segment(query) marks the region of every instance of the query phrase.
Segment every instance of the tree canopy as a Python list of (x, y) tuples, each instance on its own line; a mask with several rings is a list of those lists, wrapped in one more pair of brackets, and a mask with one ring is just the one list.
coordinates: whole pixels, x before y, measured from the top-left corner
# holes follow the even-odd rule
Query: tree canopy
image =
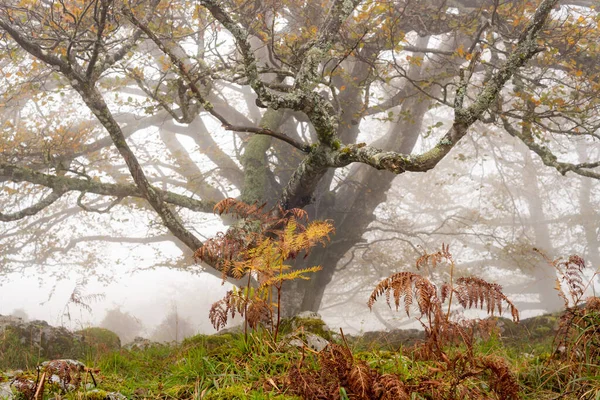
[[(0, 111), (3, 120), (0, 129), (0, 260), (5, 273), (31, 264), (94, 265), (102, 261), (93, 244), (100, 241), (134, 243), (173, 241), (181, 253), (170, 261), (173, 266), (191, 268), (191, 254), (203, 246), (206, 233), (201, 230), (217, 201), (230, 197), (284, 209), (305, 208), (313, 217), (333, 219), (338, 233), (328, 250), (311, 253), (311, 265), (322, 265), (325, 269), (299, 292), (298, 308), (317, 309), (340, 261), (358, 244), (381, 215), (376, 212), (392, 194), (394, 177), (409, 172), (427, 172), (465, 148), (477, 157), (475, 141), (483, 132), (513, 139), (500, 153), (516, 162), (536, 160), (563, 175), (578, 175), (595, 181), (600, 178), (599, 130), (599, 69), (600, 18), (591, 1), (405, 0), (252, 1), (226, 0), (4, 0), (0, 6)], [(596, 202), (595, 185), (587, 201)], [(529, 203), (531, 215), (537, 207)]]

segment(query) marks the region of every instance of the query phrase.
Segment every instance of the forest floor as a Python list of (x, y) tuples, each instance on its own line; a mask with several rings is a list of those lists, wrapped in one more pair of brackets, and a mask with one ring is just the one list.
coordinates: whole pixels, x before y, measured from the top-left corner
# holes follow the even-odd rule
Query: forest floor
[[(260, 329), (246, 334), (242, 332), (193, 336), (178, 344), (158, 344), (108, 351), (99, 346), (91, 347), (82, 361), (89, 369), (76, 378), (67, 372), (65, 376), (80, 387), (75, 391), (61, 395), (56, 383), (48, 383), (38, 398), (57, 399), (244, 399), (514, 399), (600, 399), (600, 371), (597, 347), (600, 335), (598, 314), (593, 315), (596, 330), (591, 337), (580, 332), (559, 343), (560, 333), (557, 329), (561, 316), (556, 314), (529, 319), (516, 324), (504, 319), (495, 319), (484, 335), (462, 336), (446, 342), (419, 341), (411, 334), (411, 345), (401, 331), (363, 335), (357, 338), (326, 334), (333, 343), (320, 352), (288, 344), (291, 339), (306, 340), (306, 333), (301, 329), (283, 331), (276, 341), (268, 330)], [(16, 379), (41, 380), (33, 364), (22, 372), (0, 374), (0, 383)], [(20, 398), (34, 398), (31, 390)]]

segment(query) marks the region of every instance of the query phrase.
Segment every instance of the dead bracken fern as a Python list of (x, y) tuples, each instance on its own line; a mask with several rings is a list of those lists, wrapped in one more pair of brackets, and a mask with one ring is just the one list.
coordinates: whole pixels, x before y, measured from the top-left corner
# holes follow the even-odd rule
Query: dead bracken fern
[(263, 299), (253, 296), (249, 296), (243, 293), (244, 289), (236, 289), (227, 292), (224, 298), (214, 303), (209, 312), (209, 318), (215, 329), (219, 330), (225, 327), (228, 321), (228, 317), (234, 318), (238, 314), (246, 319), (250, 328), (255, 329), (261, 323), (267, 322), (270, 316), (268, 304)]
[(290, 392), (306, 399), (313, 399), (336, 400), (340, 399), (340, 390), (344, 389), (349, 399), (366, 400), (406, 400), (410, 398), (405, 385), (396, 375), (388, 374), (381, 374), (369, 366), (365, 361), (356, 360), (345, 340), (343, 345), (331, 343), (317, 355), (319, 370), (313, 370), (296, 366), (292, 367), (287, 376), (287, 387)]
[[(559, 326), (554, 341), (554, 357), (564, 363), (568, 363), (570, 372), (582, 375), (591, 373), (595, 375), (600, 368), (600, 297), (594, 297), (584, 298), (586, 289), (596, 277), (597, 272), (587, 279), (583, 276), (586, 266), (584, 261), (579, 255), (571, 255), (565, 262), (560, 258), (552, 260), (538, 249), (533, 249), (538, 253), (557, 271), (556, 289), (565, 306), (565, 310), (559, 321)], [(567, 383), (571, 381), (571, 377), (566, 376)]]
[(327, 221), (313, 221), (308, 224), (306, 211), (300, 210), (274, 210), (266, 211), (264, 206), (249, 205), (234, 199), (225, 199), (215, 206), (215, 213), (231, 213), (235, 216), (243, 219), (240, 224), (206, 242), (204, 246), (196, 251), (195, 257), (203, 261), (210, 262), (222, 269), (224, 276), (232, 276), (238, 279), (247, 278), (246, 287), (232, 290), (221, 300), (213, 304), (209, 314), (210, 321), (217, 330), (226, 326), (229, 316), (233, 318), (237, 314), (242, 315), (246, 334), (248, 327), (253, 329), (262, 323), (272, 327), (274, 339), (277, 339), (280, 321), (281, 290), (285, 282), (297, 279), (308, 279), (307, 274), (318, 271), (321, 267), (294, 268), (288, 262), (295, 259), (301, 254), (307, 255), (311, 248), (319, 244), (325, 246), (334, 230), (332, 224)]
[(93, 294), (84, 294), (85, 286), (85, 280), (79, 280), (76, 284), (73, 290), (70, 295), (68, 300), (64, 307), (62, 315), (71, 321), (70, 304), (80, 308), (85, 310), (90, 313), (92, 312), (91, 303), (103, 300), (105, 297), (105, 295), (101, 293)]
[[(394, 274), (378, 283), (369, 298), (367, 305), (371, 309), (379, 297), (385, 295), (387, 304), (391, 307), (392, 296), (397, 311), (404, 302), (404, 309), (409, 317), (412, 304), (416, 301), (420, 315), (418, 319), (425, 318), (428, 323), (425, 327), (431, 329), (433, 324), (450, 322), (450, 311), (442, 318), (442, 307), (445, 302), (451, 303), (453, 294), (464, 309), (485, 306), (488, 314), (493, 315), (496, 309), (500, 314), (505, 303), (510, 309), (512, 318), (517, 323), (519, 319), (518, 310), (510, 300), (503, 294), (501, 285), (490, 283), (480, 278), (474, 277), (462, 277), (453, 282), (454, 262), (447, 246), (442, 245), (442, 251), (433, 254), (420, 257), (417, 261), (417, 267), (422, 268), (426, 263), (438, 264), (443, 260), (450, 261), (450, 282), (443, 283), (439, 294), (436, 286), (427, 278), (419, 274), (410, 272), (401, 272)], [(448, 304), (449, 311), (452, 304)]]
[(490, 377), (488, 380), (492, 389), (499, 395), (501, 399), (514, 399), (518, 398), (520, 389), (519, 384), (517, 380), (510, 370), (505, 360), (501, 358), (493, 356), (482, 357), (480, 361), (481, 367), (489, 371)]
[[(560, 258), (552, 260), (541, 250), (534, 248), (533, 250), (542, 256), (550, 266), (556, 269), (558, 275), (555, 287), (560, 297), (564, 302), (567, 309), (571, 306), (576, 306), (581, 302), (585, 292), (586, 286), (584, 282), (583, 272), (586, 267), (585, 262), (579, 255), (570, 255), (566, 262)], [(563, 285), (567, 287), (569, 293), (564, 292)]]
[[(473, 345), (476, 331), (491, 329), (490, 324), (476, 320), (455, 320), (451, 318), (451, 309), (453, 298), (464, 309), (479, 308), (484, 309), (489, 315), (500, 314), (505, 306), (509, 308), (513, 321), (519, 322), (518, 310), (502, 291), (501, 286), (473, 276), (454, 279), (455, 264), (447, 245), (442, 245), (442, 249), (436, 253), (422, 255), (416, 262), (418, 270), (429, 266), (435, 268), (444, 263), (450, 266), (450, 280), (442, 284), (440, 290), (428, 277), (408, 271), (396, 273), (378, 283), (369, 298), (367, 304), (370, 309), (381, 296), (385, 296), (388, 306), (392, 307), (392, 300), (397, 311), (402, 306), (409, 317), (412, 309), (416, 304), (417, 319), (425, 329), (426, 341), (415, 348), (414, 357), (438, 362), (437, 370), (444, 378), (440, 380), (428, 378), (412, 387), (408, 387), (408, 392), (430, 393), (433, 398), (483, 398), (483, 393), (462, 384), (467, 380), (476, 376), (487, 381), (490, 388), (502, 399), (518, 399), (519, 388), (516, 379), (502, 360), (491, 357), (474, 356)], [(448, 355), (445, 347), (451, 344), (462, 344), (466, 349)]]
[(515, 322), (519, 322), (519, 316), (518, 311), (514, 304), (506, 297), (502, 291), (502, 286), (498, 284), (488, 282), (482, 279), (472, 276), (458, 278), (454, 286), (447, 284), (442, 285), (441, 292), (441, 302), (444, 302), (449, 297), (450, 293), (454, 293), (459, 303), (463, 308), (468, 309), (479, 306), (482, 310), (485, 304), (488, 315), (493, 315), (496, 309), (500, 315), (502, 311), (503, 302), (510, 308), (511, 316)]
[(385, 294), (387, 304), (391, 307), (391, 297), (393, 297), (396, 310), (400, 309), (399, 308), (402, 301), (407, 315), (410, 316), (410, 308), (416, 298), (419, 311), (422, 315), (427, 315), (436, 311), (435, 308), (439, 303), (435, 286), (426, 278), (419, 274), (408, 272), (399, 272), (381, 281), (376, 287), (370, 296), (367, 305), (371, 310), (378, 297)]

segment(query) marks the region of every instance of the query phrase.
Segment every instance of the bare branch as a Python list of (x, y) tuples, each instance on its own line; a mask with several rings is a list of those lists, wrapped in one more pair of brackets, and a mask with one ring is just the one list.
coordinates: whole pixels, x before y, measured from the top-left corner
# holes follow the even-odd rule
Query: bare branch
[(309, 153), (311, 149), (311, 145), (304, 144), (297, 141), (282, 133), (272, 131), (272, 130), (264, 128), (248, 127), (245, 126), (227, 125), (222, 126), (227, 130), (239, 132), (244, 132), (253, 133), (257, 134), (270, 136), (283, 141), (291, 145), (305, 153)]
[(600, 172), (591, 171), (590, 169), (592, 169), (600, 167), (600, 161), (591, 163), (574, 164), (570, 163), (560, 162), (553, 152), (545, 146), (536, 143), (533, 139), (512, 126), (506, 117), (502, 116), (503, 127), (511, 136), (519, 138), (530, 150), (537, 154), (545, 165), (554, 168), (564, 176), (567, 172), (572, 172), (579, 175), (595, 179), (600, 179)]
[[(9, 214), (4, 214), (0, 212), (0, 221), (5, 222), (9, 222), (19, 220), (36, 214), (52, 204), (60, 198), (67, 191), (54, 189), (51, 193), (34, 205), (26, 208), (20, 211)], [(1, 164), (0, 166), (0, 172), (1, 170)]]
[(110, 212), (111, 209), (118, 204), (123, 200), (123, 197), (118, 197), (114, 200), (106, 207), (104, 209), (100, 209), (87, 206), (83, 204), (83, 199), (85, 196), (86, 192), (85, 191), (80, 193), (77, 200), (77, 205), (85, 211), (87, 212), (91, 212), (103, 214)]

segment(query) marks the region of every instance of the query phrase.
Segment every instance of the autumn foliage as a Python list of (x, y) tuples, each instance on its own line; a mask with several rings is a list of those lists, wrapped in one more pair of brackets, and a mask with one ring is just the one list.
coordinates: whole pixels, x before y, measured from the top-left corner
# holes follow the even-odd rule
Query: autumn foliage
[(335, 230), (329, 221), (313, 221), (307, 224), (307, 214), (302, 210), (265, 210), (265, 206), (249, 205), (234, 199), (225, 199), (215, 206), (215, 213), (228, 213), (241, 219), (239, 225), (208, 241), (195, 253), (195, 257), (203, 261), (210, 261), (222, 269), (224, 278), (229, 275), (237, 279), (247, 278), (247, 286), (229, 291), (223, 299), (212, 305), (209, 317), (216, 330), (225, 327), (229, 317), (233, 318), (237, 313), (244, 318), (246, 327), (255, 328), (260, 324), (269, 324), (273, 329), (275, 340), (277, 337), (281, 314), (281, 296), (284, 282), (299, 279), (308, 279), (307, 274), (319, 271), (321, 267), (294, 268), (290, 263), (301, 254), (307, 256), (311, 248), (319, 244), (326, 245), (330, 234)]

